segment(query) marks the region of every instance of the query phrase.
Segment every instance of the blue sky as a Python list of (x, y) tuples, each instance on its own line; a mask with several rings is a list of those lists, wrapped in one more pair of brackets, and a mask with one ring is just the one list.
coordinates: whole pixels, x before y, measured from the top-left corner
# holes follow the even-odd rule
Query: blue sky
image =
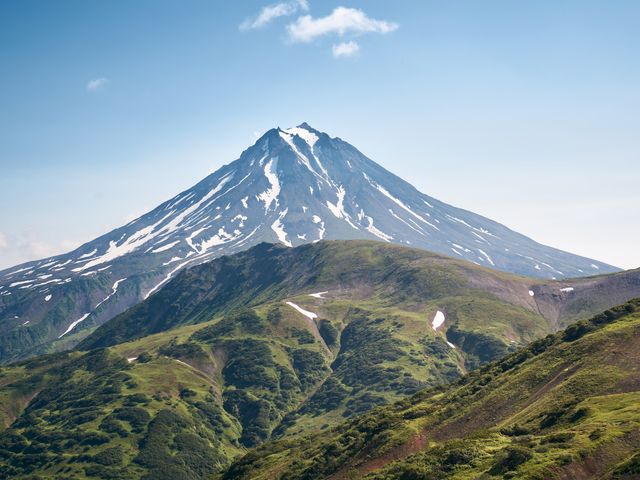
[(220, 166), (237, 158), (259, 133), (275, 126), (287, 127), (306, 121), (316, 128), (349, 141), (374, 160), (436, 198), (484, 214), (542, 242), (624, 267), (640, 267), (640, 206), (640, 36), (640, 1), (479, 1), (286, 1), (273, 10), (262, 10), (279, 2), (222, 2), (207, 0), (164, 1), (4, 0), (0, 6), (0, 267), (62, 252), (122, 224), (191, 185)]

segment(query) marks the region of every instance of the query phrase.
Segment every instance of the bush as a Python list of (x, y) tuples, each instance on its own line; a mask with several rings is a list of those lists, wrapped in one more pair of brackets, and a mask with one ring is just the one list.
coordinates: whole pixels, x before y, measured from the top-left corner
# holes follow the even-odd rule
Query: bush
[(562, 335), (563, 340), (569, 342), (575, 341), (596, 328), (591, 322), (585, 321), (581, 321), (570, 325), (566, 328)]
[(301, 387), (305, 390), (311, 387), (321, 380), (328, 369), (325, 367), (324, 358), (321, 354), (316, 351), (305, 349), (297, 349), (291, 355), (292, 365), (300, 381)]
[(254, 397), (243, 390), (229, 390), (224, 393), (224, 409), (239, 420), (243, 427), (242, 434), (240, 441), (245, 447), (252, 447), (261, 443), (267, 439), (270, 433), (271, 425), (271, 405), (268, 401)]
[(148, 363), (152, 359), (151, 355), (147, 352), (143, 352), (138, 356), (136, 361), (139, 363)]
[(507, 345), (496, 337), (482, 333), (462, 330), (456, 323), (447, 330), (446, 334), (447, 340), (458, 346), (466, 353), (476, 359), (476, 363), (481, 365), (503, 357), (509, 352)]
[(159, 348), (159, 352), (163, 355), (174, 358), (184, 358), (193, 359), (206, 358), (206, 354), (202, 348), (197, 344), (192, 342), (188, 342), (181, 344), (177, 344), (174, 339), (173, 341)]
[(490, 473), (494, 475), (501, 474), (509, 471), (516, 470), (519, 466), (523, 464), (533, 457), (533, 452), (528, 448), (516, 446), (508, 446), (500, 454), (498, 458), (490, 470)]
[(107, 466), (121, 465), (124, 457), (121, 447), (112, 447), (104, 450), (98, 453), (91, 458), (96, 463)]
[(571, 440), (575, 437), (575, 433), (571, 432), (559, 432), (561, 433), (556, 433), (548, 435), (541, 440), (540, 444), (553, 443), (564, 443)]
[(324, 341), (328, 347), (332, 348), (337, 345), (340, 333), (338, 329), (329, 321), (322, 318), (319, 322), (319, 332)]
[(122, 424), (111, 415), (104, 418), (99, 427), (99, 429), (107, 433), (113, 433), (118, 435), (123, 438), (128, 436), (129, 434)]
[(503, 435), (512, 436), (521, 436), (529, 434), (529, 430), (525, 427), (518, 424), (515, 424), (501, 429), (500, 431)]
[(135, 393), (137, 394), (128, 395), (124, 397), (123, 404), (126, 406), (134, 406), (138, 404), (147, 404), (152, 400), (148, 396), (142, 393)]
[(269, 310), (269, 311), (267, 315), (267, 320), (273, 325), (278, 325), (282, 319), (282, 314), (279, 308), (275, 307), (274, 307)]
[(138, 407), (122, 407), (114, 411), (115, 418), (128, 422), (131, 426), (133, 431), (138, 433), (143, 431), (145, 426), (147, 425), (150, 420), (150, 415), (145, 409)]
[(180, 398), (185, 399), (192, 398), (197, 396), (196, 392), (192, 390), (187, 388), (182, 388), (179, 394)]
[(267, 342), (251, 339), (243, 340), (232, 340), (225, 342), (224, 346), (229, 353), (227, 363), (223, 369), (222, 373), (226, 383), (234, 385), (239, 388), (258, 388), (262, 387), (271, 390), (276, 390), (278, 386), (275, 378), (271, 375), (267, 369), (275, 366), (270, 347)]
[(305, 329), (300, 329), (292, 326), (291, 331), (292, 336), (297, 339), (299, 344), (303, 345), (308, 344), (315, 344), (316, 340), (312, 333)]

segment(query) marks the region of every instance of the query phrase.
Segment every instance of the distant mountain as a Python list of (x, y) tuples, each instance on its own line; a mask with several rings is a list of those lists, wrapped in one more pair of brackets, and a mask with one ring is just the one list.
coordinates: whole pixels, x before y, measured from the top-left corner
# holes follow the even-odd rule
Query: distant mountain
[(286, 130), (271, 129), (235, 161), (221, 168), (196, 185), (128, 224), (90, 242), (67, 254), (28, 263), (0, 272), (0, 361), (72, 346), (88, 333), (86, 326), (101, 324), (157, 291), (182, 269), (265, 242), (294, 246), (326, 239), (371, 239), (426, 249), (501, 270), (549, 279), (582, 276), (617, 271), (615, 267), (544, 246), (497, 223), (473, 213), (450, 206), (424, 194), (366, 157), (350, 144), (304, 125)]
[(349, 420), (333, 428), (317, 429), (302, 437), (266, 443), (233, 464), (221, 478), (225, 480), (357, 479), (374, 480), (417, 479), (487, 479), (495, 478), (592, 480), (637, 479), (640, 475), (640, 374), (637, 367), (640, 358), (640, 298), (572, 325), (564, 331), (534, 342), (527, 347), (473, 372), (445, 388), (426, 389), (412, 397)]

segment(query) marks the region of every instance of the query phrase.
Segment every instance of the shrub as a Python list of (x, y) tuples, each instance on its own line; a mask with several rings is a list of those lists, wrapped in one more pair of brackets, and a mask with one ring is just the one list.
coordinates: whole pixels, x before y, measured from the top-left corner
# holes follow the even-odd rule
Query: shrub
[(91, 459), (96, 463), (107, 466), (121, 465), (124, 457), (121, 447), (120, 446), (108, 448), (96, 454)]
[(291, 331), (292, 336), (297, 339), (299, 344), (303, 345), (308, 344), (315, 344), (316, 340), (312, 333), (305, 329), (296, 328), (292, 326)]
[(126, 406), (134, 406), (138, 404), (146, 404), (150, 402), (150, 398), (146, 395), (142, 393), (138, 393), (134, 394), (128, 395), (124, 397), (123, 404)]
[(128, 422), (131, 426), (133, 431), (138, 433), (143, 431), (144, 427), (148, 424), (150, 417), (149, 413), (145, 409), (138, 407), (122, 407), (114, 411), (115, 418)]
[(518, 424), (515, 424), (501, 429), (500, 431), (503, 435), (512, 436), (518, 436), (527, 435), (530, 431), (525, 427)]
[(174, 358), (187, 358), (191, 359), (206, 358), (206, 354), (200, 345), (192, 342), (177, 344), (174, 339), (173, 341), (159, 348), (159, 353)]
[(88, 432), (80, 435), (80, 444), (83, 445), (95, 446), (103, 444), (109, 442), (109, 438), (107, 435), (97, 432)]
[(140, 363), (148, 363), (152, 359), (151, 355), (147, 352), (142, 352), (137, 358), (137, 362)]
[(113, 433), (118, 435), (123, 438), (129, 436), (128, 432), (120, 422), (110, 415), (110, 416), (105, 417), (99, 426), (99, 429), (107, 433)]
[(192, 398), (198, 395), (197, 394), (196, 392), (188, 388), (182, 388), (179, 394), (180, 398), (185, 399)]
[(490, 470), (490, 473), (494, 475), (501, 474), (509, 471), (516, 470), (519, 466), (523, 464), (533, 457), (533, 452), (528, 448), (516, 446), (508, 446), (500, 454)]
[(306, 349), (296, 349), (291, 355), (292, 365), (300, 381), (301, 387), (305, 390), (311, 387), (321, 380), (327, 370), (324, 363), (324, 358), (319, 352)]
[(328, 347), (332, 348), (337, 345), (340, 333), (338, 329), (329, 321), (322, 318), (319, 322), (319, 332), (324, 341)]

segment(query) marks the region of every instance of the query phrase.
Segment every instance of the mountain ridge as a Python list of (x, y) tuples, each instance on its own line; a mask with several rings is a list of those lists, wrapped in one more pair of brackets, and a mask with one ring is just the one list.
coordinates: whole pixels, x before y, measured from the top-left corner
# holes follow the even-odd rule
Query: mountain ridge
[[(597, 277), (550, 282), (512, 275), (419, 249), (378, 242), (358, 240), (325, 240), (288, 249), (281, 244), (262, 243), (232, 256), (221, 257), (183, 271), (161, 290), (134, 307), (101, 326), (78, 345), (80, 349), (100, 348), (167, 330), (182, 324), (206, 321), (216, 314), (236, 308), (251, 307), (262, 302), (299, 295), (310, 289), (338, 291), (357, 303), (360, 288), (370, 291), (366, 284), (378, 282), (382, 286), (381, 272), (385, 272), (385, 289), (391, 289), (403, 278), (410, 278), (445, 271), (447, 278), (457, 278), (448, 290), (438, 293), (441, 297), (459, 295), (460, 285), (480, 291), (537, 315), (545, 323), (544, 331), (552, 332), (565, 326), (572, 320), (606, 309), (640, 295), (640, 271), (631, 271)], [(405, 291), (395, 290), (401, 298), (421, 291), (422, 301), (428, 301), (437, 290), (428, 280), (417, 278), (404, 285)], [(385, 266), (383, 262), (390, 262), (393, 268)]]
[(537, 244), (530, 239), (484, 217), (453, 207), (420, 192), (406, 182), (369, 159), (345, 141), (302, 124), (291, 129), (274, 128), (268, 131), (234, 161), (144, 215), (66, 254), (28, 263), (0, 272), (0, 350), (0, 361), (70, 347), (83, 338), (88, 318), (95, 325), (102, 324), (157, 291), (181, 270), (220, 256), (232, 254), (264, 241), (292, 246), (328, 239), (342, 240), (369, 239), (417, 247), (453, 256), (493, 268), (541, 277), (558, 278), (616, 271), (615, 267)]

